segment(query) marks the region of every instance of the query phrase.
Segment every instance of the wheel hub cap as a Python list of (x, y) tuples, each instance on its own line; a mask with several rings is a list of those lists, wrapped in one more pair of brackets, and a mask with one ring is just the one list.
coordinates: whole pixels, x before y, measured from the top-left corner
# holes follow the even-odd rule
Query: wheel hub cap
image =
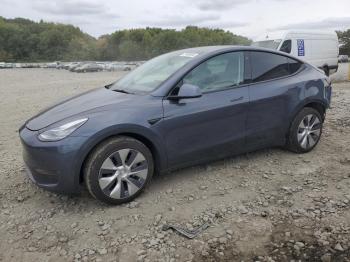
[(320, 136), (321, 130), (321, 121), (316, 115), (310, 114), (306, 116), (305, 116), (299, 125), (298, 129), (298, 133), (297, 135), (298, 141), (301, 147), (305, 149), (308, 149), (314, 146), (318, 141)]
[(123, 166), (122, 168), (121, 166), (119, 170), (118, 170), (121, 177), (122, 178), (127, 178), (130, 174), (130, 169), (127, 167)]
[(148, 172), (148, 164), (143, 154), (137, 150), (131, 149), (122, 149), (113, 153), (107, 158), (106, 158), (101, 167), (99, 173), (99, 185), (104, 194), (111, 198), (120, 199), (132, 196), (142, 188), (147, 178)]

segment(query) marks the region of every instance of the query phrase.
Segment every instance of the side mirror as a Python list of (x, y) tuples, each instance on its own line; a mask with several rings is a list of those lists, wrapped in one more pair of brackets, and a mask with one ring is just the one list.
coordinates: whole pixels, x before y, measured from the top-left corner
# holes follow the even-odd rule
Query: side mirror
[(168, 99), (174, 100), (185, 99), (193, 98), (197, 98), (202, 96), (202, 93), (199, 87), (194, 85), (188, 84), (183, 84), (180, 88), (178, 94), (178, 95), (169, 96)]

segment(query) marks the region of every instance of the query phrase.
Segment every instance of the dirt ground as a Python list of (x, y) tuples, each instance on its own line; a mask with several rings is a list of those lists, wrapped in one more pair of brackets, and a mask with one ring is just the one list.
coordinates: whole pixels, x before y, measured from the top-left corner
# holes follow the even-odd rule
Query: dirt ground
[[(16, 69), (12, 70), (0, 70), (0, 168), (0, 261), (293, 261), (350, 261), (350, 82), (334, 84), (332, 109), (328, 113), (321, 141), (315, 150), (307, 154), (299, 155), (280, 149), (267, 149), (208, 164), (185, 169), (163, 176), (155, 177), (150, 186), (136, 201), (126, 205), (112, 207), (100, 203), (89, 196), (87, 192), (75, 197), (61, 196), (41, 190), (31, 183), (25, 175), (17, 129), (23, 122), (43, 108), (64, 97), (107, 84), (118, 78), (118, 73), (99, 73), (79, 74), (50, 69)], [(173, 223), (192, 229), (205, 223), (211, 226), (194, 239), (189, 240), (171, 230), (163, 231), (162, 226), (166, 223)]]

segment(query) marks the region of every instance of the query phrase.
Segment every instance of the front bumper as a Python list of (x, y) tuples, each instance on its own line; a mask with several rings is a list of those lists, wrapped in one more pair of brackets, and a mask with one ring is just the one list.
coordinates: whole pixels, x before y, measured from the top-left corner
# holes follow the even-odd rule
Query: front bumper
[(23, 159), (25, 163), (28, 175), (31, 180), (40, 187), (54, 192), (68, 194), (75, 194), (79, 193), (81, 188), (80, 183), (80, 172), (82, 163), (80, 151), (86, 141), (87, 138), (83, 137), (68, 137), (60, 141), (54, 142), (42, 142), (37, 138), (38, 132), (36, 131), (32, 131), (24, 127), (22, 127), (19, 132), (23, 148)]

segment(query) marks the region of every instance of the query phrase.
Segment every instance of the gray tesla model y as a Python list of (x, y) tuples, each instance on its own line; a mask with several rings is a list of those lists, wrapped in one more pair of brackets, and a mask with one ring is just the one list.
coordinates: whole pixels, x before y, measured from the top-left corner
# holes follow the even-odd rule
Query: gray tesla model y
[(23, 154), (29, 177), (39, 186), (52, 191), (64, 193), (77, 193), (84, 184), (93, 197), (108, 203), (118, 204), (130, 201), (140, 194), (151, 180), (153, 174), (227, 157), (233, 155), (266, 147), (283, 146), (297, 153), (306, 153), (313, 149), (320, 140), (326, 109), (330, 106), (331, 88), (329, 78), (322, 72), (297, 58), (275, 51), (250, 47), (226, 46), (216, 46), (187, 49), (173, 52), (154, 58), (111, 85), (99, 88), (69, 99), (49, 108), (27, 121), (20, 129), (20, 136), (23, 146)]

